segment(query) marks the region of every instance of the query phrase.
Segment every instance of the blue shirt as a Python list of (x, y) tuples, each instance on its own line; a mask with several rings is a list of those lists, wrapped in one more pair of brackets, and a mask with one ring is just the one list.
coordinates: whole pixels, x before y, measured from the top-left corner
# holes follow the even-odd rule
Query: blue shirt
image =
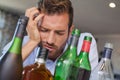
[[(81, 34), (79, 38), (77, 50), (78, 55), (81, 50), (82, 44), (80, 43), (83, 43), (83, 40), (85, 36), (91, 36), (92, 37), (92, 41), (89, 54), (89, 58), (91, 66), (92, 71), (97, 65), (98, 63), (98, 56), (97, 45), (95, 40), (93, 36), (91, 35), (93, 34), (87, 33), (81, 33)], [(36, 56), (37, 58), (37, 53), (38, 47), (36, 47), (32, 52), (26, 59), (23, 63), (23, 66), (26, 66), (34, 63), (35, 61)], [(46, 63), (46, 67), (49, 69), (52, 74), (53, 75), (54, 75), (55, 67), (56, 63), (58, 58), (54, 61), (53, 61), (49, 59), (47, 59)], [(3, 54), (0, 58), (1, 60), (2, 57), (6, 52), (9, 48), (12, 42), (12, 41), (8, 43), (3, 49), (2, 54)], [(25, 36), (23, 40), (23, 46), (29, 39), (29, 37), (27, 36)], [(65, 52), (66, 49), (68, 44), (67, 42), (64, 50)], [(68, 41), (69, 43), (69, 38)]]

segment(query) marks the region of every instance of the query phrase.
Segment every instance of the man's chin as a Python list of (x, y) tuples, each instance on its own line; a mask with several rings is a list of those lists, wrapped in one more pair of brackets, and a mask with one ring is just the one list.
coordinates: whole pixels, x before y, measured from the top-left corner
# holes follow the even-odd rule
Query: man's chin
[(48, 59), (50, 59), (54, 61), (55, 59), (56, 61), (56, 56), (54, 52), (49, 52), (48, 57)]

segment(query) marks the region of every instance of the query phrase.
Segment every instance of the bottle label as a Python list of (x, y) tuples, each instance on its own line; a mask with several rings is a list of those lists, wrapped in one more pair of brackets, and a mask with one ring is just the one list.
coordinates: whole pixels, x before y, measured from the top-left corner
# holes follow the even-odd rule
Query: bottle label
[(21, 53), (22, 41), (20, 38), (15, 38), (14, 43), (14, 45), (13, 43), (9, 50), (10, 53), (19, 54)]
[(103, 57), (111, 59), (112, 52), (113, 50), (109, 48), (105, 48), (104, 50), (104, 54), (105, 53)]
[(90, 48), (90, 46), (91, 42), (86, 40), (83, 41), (82, 51), (87, 52), (89, 52)]

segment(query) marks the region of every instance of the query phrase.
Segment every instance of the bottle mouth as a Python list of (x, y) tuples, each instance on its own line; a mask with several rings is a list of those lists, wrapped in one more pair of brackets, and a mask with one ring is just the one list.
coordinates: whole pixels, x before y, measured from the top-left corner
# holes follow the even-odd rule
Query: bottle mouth
[(104, 47), (113, 49), (113, 44), (109, 43), (105, 43), (105, 46)]

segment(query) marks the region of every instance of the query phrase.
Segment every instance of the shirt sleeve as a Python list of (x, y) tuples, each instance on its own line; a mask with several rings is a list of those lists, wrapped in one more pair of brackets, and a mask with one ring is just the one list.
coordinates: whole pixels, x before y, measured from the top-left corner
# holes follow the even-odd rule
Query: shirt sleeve
[(83, 43), (84, 37), (87, 36), (91, 36), (92, 37), (92, 41), (89, 54), (89, 58), (91, 66), (91, 70), (92, 70), (97, 66), (98, 62), (98, 53), (96, 41), (94, 37), (93, 37), (91, 33), (81, 33), (78, 44), (77, 52), (79, 55), (80, 50), (81, 52), (82, 44), (80, 43)]

